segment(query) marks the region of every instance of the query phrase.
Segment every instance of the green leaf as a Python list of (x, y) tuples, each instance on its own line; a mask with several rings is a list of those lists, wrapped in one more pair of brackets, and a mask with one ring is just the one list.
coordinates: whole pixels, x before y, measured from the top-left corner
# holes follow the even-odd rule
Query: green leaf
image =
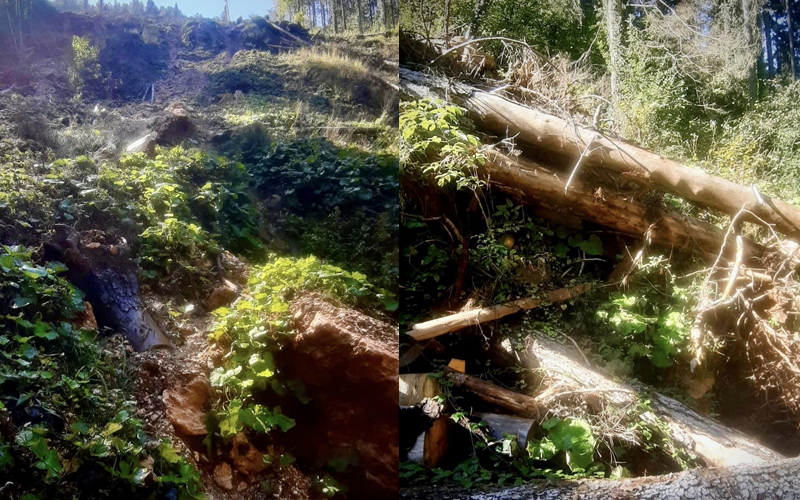
[(173, 464), (179, 462), (181, 458), (177, 451), (168, 443), (165, 442), (159, 445), (158, 450), (162, 458), (169, 463)]
[(579, 247), (588, 255), (595, 256), (602, 255), (603, 251), (601, 239), (596, 235), (591, 235), (588, 240), (584, 240), (579, 243)]
[(109, 422), (106, 426), (104, 431), (101, 433), (103, 437), (108, 437), (122, 429), (124, 427), (120, 423), (114, 422)]

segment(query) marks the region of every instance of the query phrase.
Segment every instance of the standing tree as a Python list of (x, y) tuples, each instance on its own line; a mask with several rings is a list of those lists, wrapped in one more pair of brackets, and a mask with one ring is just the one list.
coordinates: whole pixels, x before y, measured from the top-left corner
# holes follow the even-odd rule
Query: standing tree
[(158, 16), (159, 14), (159, 9), (154, 2), (154, 0), (148, 0), (146, 6), (145, 11), (146, 15), (151, 16)]
[(785, 5), (788, 31), (789, 51), (789, 56), (792, 81), (796, 81), (796, 70), (795, 63), (796, 55), (794, 49), (794, 37), (791, 4), (789, 0), (785, 0)]
[(615, 107), (618, 105), (620, 94), (620, 73), (622, 61), (622, 14), (623, 10), (621, 0), (603, 0), (604, 14), (608, 40), (609, 59), (608, 64), (610, 73), (612, 102)]

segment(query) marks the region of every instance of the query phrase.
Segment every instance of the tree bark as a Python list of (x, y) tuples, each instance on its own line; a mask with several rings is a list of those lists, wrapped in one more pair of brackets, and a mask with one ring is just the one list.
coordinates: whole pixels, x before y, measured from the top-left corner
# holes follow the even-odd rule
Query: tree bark
[(144, 306), (141, 300), (135, 265), (124, 249), (120, 250), (120, 244), (111, 245), (104, 242), (96, 245), (88, 240), (80, 241), (80, 235), (68, 226), (56, 226), (56, 241), (45, 243), (45, 256), (47, 260), (58, 260), (68, 266), (67, 276), (71, 282), (86, 294), (86, 298), (91, 304), (99, 325), (108, 327), (117, 332), (124, 332), (135, 351), (140, 352), (157, 347), (171, 347), (171, 343), (161, 330), (158, 324)]
[[(754, 17), (751, 10), (751, 0), (741, 0), (741, 5), (743, 21), (743, 25), (745, 40), (749, 52), (755, 52), (754, 47), (753, 27), (751, 22)], [(749, 105), (751, 106), (755, 103), (757, 96), (757, 83), (756, 79), (757, 63), (757, 55), (755, 55), (748, 70)]]
[(520, 393), (508, 390), (484, 380), (449, 369), (445, 369), (445, 378), (456, 387), (470, 392), (486, 403), (516, 415), (528, 418), (539, 419), (543, 415), (542, 406), (533, 398)]
[(24, 43), (22, 23), (22, 15), (21, 0), (17, 0), (17, 18), (19, 37), (20, 42), (19, 47), (21, 51), (24, 50)]
[(567, 289), (561, 289), (550, 292), (543, 298), (525, 298), (494, 306), (469, 310), (413, 325), (407, 334), (418, 341), (432, 338), (486, 322), (493, 321), (517, 312), (538, 307), (544, 303), (554, 303), (566, 301), (579, 295), (590, 289), (590, 285), (586, 284)]
[(795, 61), (796, 57), (794, 49), (794, 38), (792, 16), (791, 10), (792, 4), (789, 0), (785, 0), (785, 6), (787, 19), (788, 35), (790, 53), (789, 61), (790, 59), (790, 63), (792, 82), (796, 81), (796, 74)]
[(767, 61), (766, 65), (767, 75), (770, 79), (774, 76), (772, 42), (773, 44), (772, 33), (772, 18), (769, 9), (764, 8), (762, 12), (763, 26), (765, 42)]
[(620, 95), (620, 72), (622, 61), (622, 43), (621, 39), (622, 31), (622, 5), (621, 0), (603, 0), (604, 12), (607, 36), (608, 37), (609, 63), (612, 103), (616, 109), (619, 102)]
[[(672, 193), (698, 206), (712, 208), (732, 216), (738, 213), (743, 207), (765, 222), (775, 225), (776, 229), (790, 236), (800, 235), (800, 209), (782, 201), (762, 195), (763, 205), (752, 189), (708, 174), (699, 169), (691, 168), (621, 140), (608, 138), (590, 129), (576, 125), (572, 122), (525, 107), (494, 94), (456, 83), (448, 83), (445, 79), (427, 76), (400, 67), (401, 90), (408, 95), (419, 97), (434, 96), (447, 99), (467, 109), (472, 117), (483, 129), (504, 137), (515, 135), (518, 141), (525, 142), (533, 147), (562, 155), (575, 162), (580, 158), (590, 140), (593, 146), (587, 153), (585, 165), (609, 170), (625, 176), (648, 187)], [(758, 223), (759, 219), (743, 213), (742, 219)]]
[(693, 499), (702, 500), (756, 499), (768, 499), (797, 500), (800, 496), (800, 457), (771, 463), (749, 464), (721, 468), (695, 469), (676, 474), (618, 480), (540, 481), (524, 486), (479, 492), (445, 488), (441, 486), (406, 489), (401, 491), (400, 498), (410, 500), (570, 500), (631, 500)]
[[(513, 158), (496, 153), (484, 165), (485, 177), (490, 186), (506, 192), (524, 203), (532, 204), (546, 211), (564, 213), (608, 227), (638, 238), (645, 237), (654, 244), (680, 250), (697, 250), (711, 258), (718, 254), (724, 240), (725, 232), (708, 223), (665, 209), (658, 209), (629, 197), (608, 191), (597, 197), (597, 190), (586, 186), (575, 180), (565, 194), (566, 175), (556, 173), (534, 162), (519, 157)], [(763, 254), (763, 248), (745, 239), (745, 257), (749, 258)], [(734, 250), (732, 242), (726, 246), (725, 253), (732, 255)], [(539, 211), (544, 217), (546, 212)]]
[(358, 26), (359, 34), (363, 34), (364, 33), (363, 28), (363, 11), (362, 0), (356, 0), (356, 5), (358, 12), (357, 20)]
[[(617, 382), (599, 370), (587, 366), (584, 360), (578, 362), (573, 359), (572, 349), (543, 336), (538, 336), (529, 340), (527, 351), (522, 356), (523, 367), (545, 375), (545, 384), (553, 386), (550, 382), (556, 382), (560, 395), (575, 391), (587, 394), (586, 401), (599, 410), (608, 404), (622, 409), (630, 407), (642, 399), (650, 400), (653, 414), (646, 413), (641, 416), (648, 423), (657, 424), (657, 417), (667, 425), (670, 436), (675, 443), (694, 454), (708, 466), (729, 466), (774, 461), (786, 457), (762, 445), (739, 431), (726, 427), (712, 419), (701, 415), (679, 401), (655, 392), (650, 388), (640, 383), (628, 384)], [(550, 395), (537, 398), (544, 400), (555, 396)]]

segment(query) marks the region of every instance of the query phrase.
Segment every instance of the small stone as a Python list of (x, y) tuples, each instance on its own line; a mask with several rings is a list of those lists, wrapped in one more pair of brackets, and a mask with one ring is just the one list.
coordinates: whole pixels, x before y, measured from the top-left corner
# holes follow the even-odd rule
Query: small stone
[(213, 474), (213, 478), (216, 484), (222, 488), (229, 491), (233, 489), (233, 480), (232, 471), (230, 465), (226, 463), (224, 463), (215, 467)]
[(248, 441), (247, 437), (242, 433), (238, 433), (232, 440), (229, 457), (237, 471), (245, 475), (253, 475), (257, 474), (266, 468), (264, 461), (264, 455)]
[(207, 434), (205, 423), (206, 414), (203, 408), (210, 393), (210, 385), (204, 376), (198, 374), (189, 384), (176, 386), (163, 392), (163, 398), (166, 409), (167, 416), (178, 434), (198, 436)]
[(239, 483), (238, 487), (238, 491), (243, 491), (248, 488), (246, 487), (248, 486), (246, 482), (243, 481)]
[(156, 141), (154, 135), (156, 134), (149, 134), (130, 144), (126, 149), (126, 152), (130, 154), (137, 153), (145, 153), (150, 157), (154, 157), (155, 153)]
[(230, 304), (235, 301), (239, 294), (238, 287), (230, 281), (226, 279), (223, 279), (221, 284), (212, 292), (206, 300), (206, 307), (211, 311)]
[(98, 331), (98, 325), (91, 304), (88, 302), (84, 302), (85, 307), (84, 311), (77, 313), (75, 321), (75, 326), (79, 329), (89, 330), (94, 331)]

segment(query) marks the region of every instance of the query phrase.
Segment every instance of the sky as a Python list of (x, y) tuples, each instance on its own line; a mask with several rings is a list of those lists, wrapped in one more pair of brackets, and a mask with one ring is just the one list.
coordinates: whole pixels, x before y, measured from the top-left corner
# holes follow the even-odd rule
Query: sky
[[(183, 14), (189, 16), (196, 14), (200, 14), (205, 17), (216, 17), (220, 15), (224, 9), (224, 0), (177, 0), (178, 5)], [(229, 6), (231, 17), (233, 20), (241, 16), (246, 19), (252, 14), (265, 15), (273, 8), (273, 0), (229, 0)], [(176, 0), (154, 0), (158, 6), (173, 6), (176, 2)], [(129, 0), (120, 0), (120, 3), (129, 3)], [(113, 0), (106, 0), (106, 3), (113, 3)], [(90, 3), (97, 3), (95, 0)], [(144, 4), (147, 0), (142, 0)]]

